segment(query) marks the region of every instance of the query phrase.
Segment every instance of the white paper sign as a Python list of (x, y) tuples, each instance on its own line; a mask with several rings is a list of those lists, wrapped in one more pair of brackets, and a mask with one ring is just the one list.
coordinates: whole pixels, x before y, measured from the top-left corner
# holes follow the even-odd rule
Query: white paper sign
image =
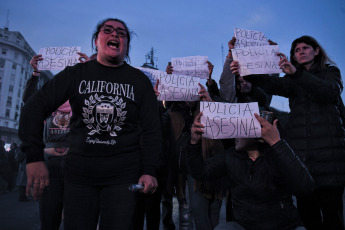
[(279, 51), (279, 46), (277, 45), (272, 46), (271, 44), (267, 46), (263, 46), (249, 47), (237, 49), (232, 49), (232, 53), (233, 59), (239, 62), (240, 68), (239, 72), (240, 76), (244, 76), (252, 74), (268, 74), (281, 73), (282, 71), (279, 66), (279, 62), (280, 58), (276, 55)]
[(39, 49), (39, 54), (41, 54), (43, 59), (43, 61), (39, 61), (38, 64), (38, 69), (41, 70), (62, 70), (67, 66), (72, 66), (78, 63), (79, 63), (79, 58), (80, 56), (76, 53), (81, 51), (81, 47), (79, 46), (73, 46), (71, 47), (48, 47)]
[(157, 80), (161, 74), (164, 74), (164, 72), (157, 70), (147, 68), (139, 67), (134, 67), (142, 71), (150, 80), (153, 86), (155, 85)]
[(192, 77), (181, 75), (172, 74), (170, 75), (165, 72), (161, 72), (164, 73), (159, 76), (159, 81), (158, 90), (160, 94), (158, 97), (158, 100), (163, 101), (199, 101), (199, 96), (200, 86), (197, 84), (200, 83), (200, 78)]
[(260, 124), (255, 117), (254, 114), (255, 113), (259, 114), (258, 102), (246, 103), (230, 103), (212, 102), (208, 102), (200, 101), (200, 110), (203, 114), (201, 118), (201, 123), (205, 126), (204, 131), (203, 137), (211, 139), (219, 139), (242, 138), (257, 138), (261, 137), (261, 128)]
[(209, 77), (209, 73), (207, 61), (208, 61), (208, 57), (206, 56), (188, 56), (190, 57), (186, 57), (172, 58), (171, 61), (173, 68), (173, 72), (174, 74), (190, 76), (194, 77), (198, 77), (202, 79), (208, 79)]
[(234, 32), (236, 39), (235, 47), (233, 48), (241, 48), (253, 46), (262, 46), (269, 45), (268, 40), (264, 34), (262, 32), (251, 30), (242, 29), (238, 28), (234, 28)]

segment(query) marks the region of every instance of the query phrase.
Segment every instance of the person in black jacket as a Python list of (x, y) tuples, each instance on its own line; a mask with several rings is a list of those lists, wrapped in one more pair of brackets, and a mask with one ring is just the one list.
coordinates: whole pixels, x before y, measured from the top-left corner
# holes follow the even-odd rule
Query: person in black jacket
[(187, 163), (190, 174), (194, 177), (201, 180), (212, 180), (226, 174), (227, 176), (231, 193), (233, 221), (228, 223), (229, 229), (265, 230), (304, 229), (298, 215), (297, 210), (293, 204), (292, 195), (304, 195), (312, 191), (314, 186), (314, 182), (307, 169), (293, 151), (285, 140), (281, 140), (279, 134), (277, 127), (277, 119), (272, 125), (267, 121), (255, 113), (255, 116), (262, 126), (262, 138), (266, 143), (261, 143), (256, 139), (251, 138), (247, 139), (236, 139), (236, 147), (230, 147), (225, 150), (225, 154), (219, 154), (213, 157), (203, 161), (201, 154), (201, 137), (204, 127), (200, 122), (201, 112), (196, 118), (192, 126), (190, 143), (188, 147)]
[(268, 93), (289, 98), (290, 111), (286, 129), (286, 139), (305, 164), (316, 182), (316, 190), (309, 197), (297, 197), (297, 205), (302, 219), (307, 229), (329, 229), (336, 230), (344, 229), (343, 210), (343, 202), (342, 198), (344, 190), (345, 180), (345, 135), (344, 124), (341, 118), (339, 106), (341, 93), (343, 89), (343, 85), (340, 71), (315, 39), (309, 36), (303, 36), (292, 42), (290, 53), (290, 62), (282, 52), (278, 54), (281, 58), (279, 65), (286, 75), (282, 78), (276, 77), (269, 77), (261, 75), (243, 77)]

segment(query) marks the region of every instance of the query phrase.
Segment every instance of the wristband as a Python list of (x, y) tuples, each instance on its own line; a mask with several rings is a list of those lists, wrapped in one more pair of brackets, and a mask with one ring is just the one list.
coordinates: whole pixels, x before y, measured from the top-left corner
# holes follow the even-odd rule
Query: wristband
[(32, 71), (36, 73), (42, 73), (39, 71)]

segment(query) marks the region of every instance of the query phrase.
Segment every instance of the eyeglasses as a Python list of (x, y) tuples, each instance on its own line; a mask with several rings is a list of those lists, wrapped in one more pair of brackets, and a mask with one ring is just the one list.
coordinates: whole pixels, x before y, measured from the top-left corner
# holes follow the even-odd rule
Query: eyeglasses
[(103, 32), (106, 34), (110, 34), (114, 32), (115, 30), (118, 36), (123, 38), (126, 37), (127, 37), (127, 33), (126, 30), (125, 30), (121, 28), (115, 28), (109, 25), (104, 25), (102, 28)]

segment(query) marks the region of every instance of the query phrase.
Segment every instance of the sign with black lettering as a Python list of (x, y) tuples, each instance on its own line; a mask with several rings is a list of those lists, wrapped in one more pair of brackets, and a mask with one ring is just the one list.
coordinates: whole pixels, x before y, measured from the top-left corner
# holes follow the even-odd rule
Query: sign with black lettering
[(276, 55), (279, 53), (279, 45), (269, 45), (267, 46), (260, 46), (232, 49), (232, 53), (233, 59), (239, 62), (240, 68), (239, 70), (240, 76), (244, 76), (252, 74), (268, 74), (281, 73), (282, 71), (279, 66), (280, 57)]
[(173, 67), (173, 73), (179, 75), (184, 75), (194, 77), (198, 77), (202, 79), (208, 79), (209, 75), (208, 65), (207, 60), (208, 62), (208, 57), (206, 56), (190, 56), (188, 57), (171, 58), (171, 62)]
[(236, 28), (234, 28), (234, 33), (236, 38), (235, 49), (240, 48), (248, 47), (253, 46), (262, 46), (269, 45), (268, 40), (264, 34), (262, 32), (251, 30)]
[(199, 94), (200, 88), (199, 84), (200, 82), (200, 78), (186, 76), (184, 75), (168, 74), (165, 72), (160, 72), (158, 90), (160, 94), (158, 97), (158, 100), (163, 101), (199, 101)]
[(204, 113), (201, 118), (201, 123), (205, 126), (204, 131), (203, 137), (211, 139), (220, 139), (243, 138), (261, 138), (261, 128), (260, 124), (255, 117), (254, 114), (255, 113), (259, 114), (259, 108), (257, 102), (247, 103), (230, 103), (212, 102), (208, 102), (200, 101), (200, 111)]
[(67, 66), (72, 66), (78, 63), (79, 63), (79, 55), (76, 53), (81, 51), (81, 47), (75, 46), (71, 46), (73, 47), (51, 47), (43, 48), (39, 49), (39, 54), (41, 54), (43, 59), (43, 60), (38, 62), (38, 69), (41, 70), (62, 70)]

